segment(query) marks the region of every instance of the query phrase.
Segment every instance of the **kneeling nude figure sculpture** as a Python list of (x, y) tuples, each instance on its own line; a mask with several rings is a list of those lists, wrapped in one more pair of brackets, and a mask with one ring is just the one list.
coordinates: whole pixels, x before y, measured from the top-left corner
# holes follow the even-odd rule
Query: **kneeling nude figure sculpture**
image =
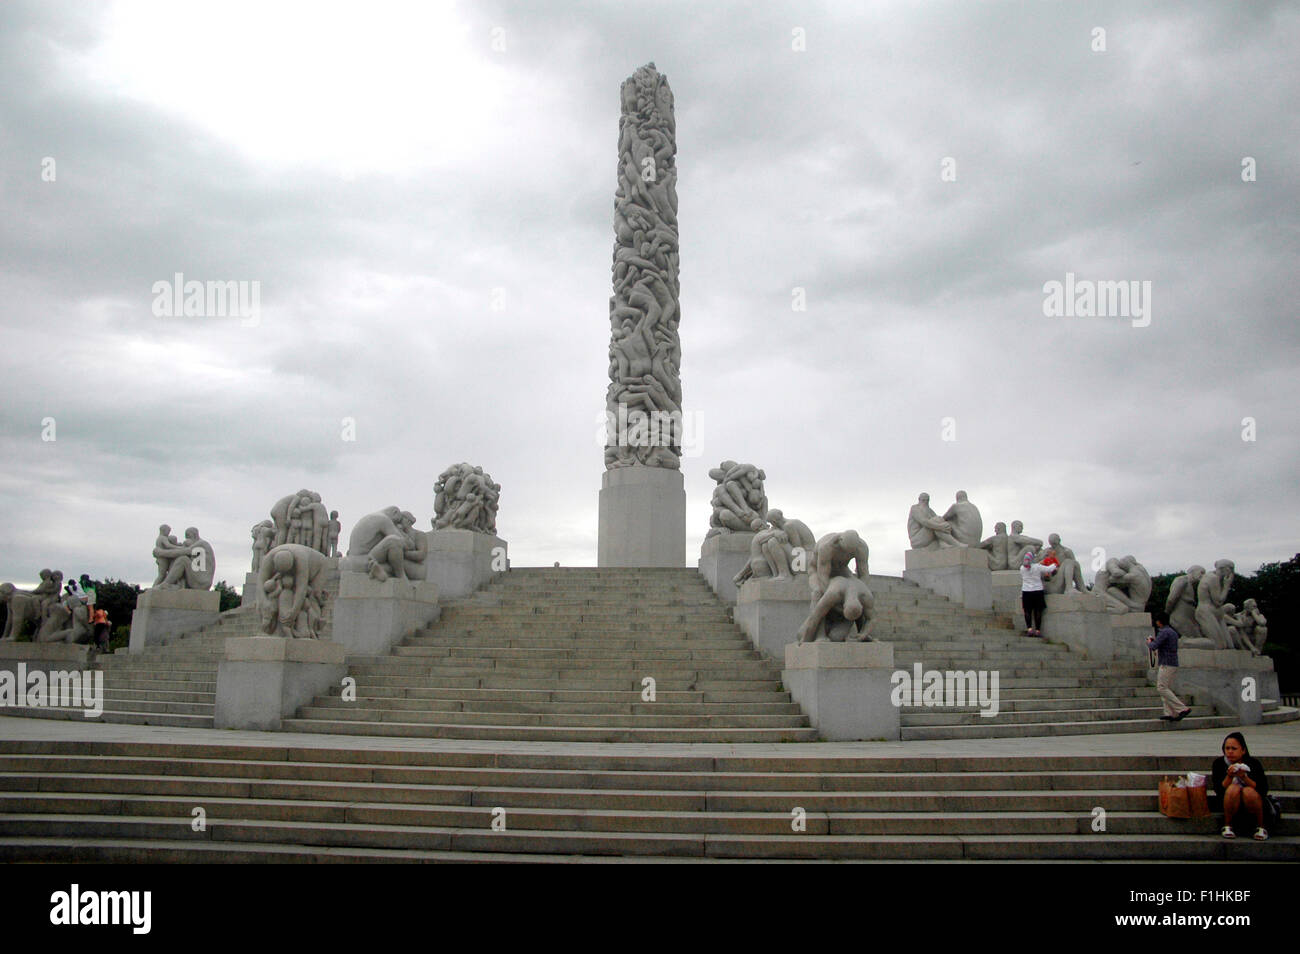
[[(826, 535), (818, 541), (809, 570), (809, 580), (812, 597), (810, 612), (797, 634), (799, 644), (822, 639), (833, 641), (871, 641), (870, 633), (873, 619), (874, 598), (867, 584), (869, 549), (856, 530)], [(854, 572), (850, 573), (848, 564), (854, 562)]]

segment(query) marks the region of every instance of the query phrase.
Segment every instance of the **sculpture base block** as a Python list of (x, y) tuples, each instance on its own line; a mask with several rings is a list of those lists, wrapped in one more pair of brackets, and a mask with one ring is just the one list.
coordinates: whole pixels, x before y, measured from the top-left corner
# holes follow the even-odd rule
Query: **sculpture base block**
[(685, 567), (685, 523), (686, 501), (683, 476), (679, 470), (641, 466), (633, 466), (604, 471), (599, 498), (598, 567)]
[(89, 644), (47, 643), (4, 641), (0, 643), (0, 671), (17, 672), (17, 664), (24, 663), (27, 671), (86, 670), (89, 666), (93, 648)]
[(893, 645), (884, 642), (844, 643), (818, 642), (787, 645), (782, 680), (794, 699), (807, 714), (823, 739), (829, 741), (896, 740), (901, 738), (901, 710), (892, 703)]
[(508, 547), (505, 541), (493, 535), (460, 529), (446, 529), (426, 532), (429, 548), (426, 564), (428, 571), (427, 580), (437, 585), (440, 598), (445, 599), (467, 596), (504, 574), (508, 567)]
[(366, 574), (345, 571), (340, 574), (340, 586), (333, 610), (333, 642), (343, 646), (349, 654), (385, 654), (396, 643), (415, 630), (437, 619), (440, 614), (438, 586), (434, 583), (396, 580), (375, 581)]
[(704, 540), (698, 564), (699, 570), (715, 594), (726, 603), (737, 603), (737, 588), (732, 579), (749, 563), (751, 544), (756, 534), (749, 532), (731, 532), (717, 534)]
[(1092, 660), (1110, 660), (1114, 658), (1115, 648), (1113, 639), (1111, 614), (1106, 611), (1102, 599), (1088, 593), (1046, 594), (1046, 606), (1042, 620), (1042, 636), (1048, 642), (1064, 644)]
[(258, 600), (258, 588), (259, 584), (258, 579), (259, 576), (257, 572), (246, 572), (243, 588), (241, 592), (241, 607), (256, 607)]
[(928, 550), (908, 549), (905, 553), (904, 578), (951, 600), (968, 609), (989, 610), (993, 605), (992, 575), (989, 569), (987, 552), (978, 548), (963, 547)]
[(1022, 580), (1019, 570), (996, 570), (991, 572), (993, 610), (1000, 615), (1005, 614), (1011, 618), (1016, 629), (1022, 633), (1025, 629), (1021, 599)]
[(129, 649), (132, 653), (140, 652), (149, 646), (160, 645), (214, 623), (219, 620), (220, 594), (212, 590), (170, 589), (147, 589), (140, 594), (134, 613), (130, 632)]
[[(1255, 725), (1262, 721), (1265, 701), (1280, 700), (1278, 680), (1272, 659), (1267, 656), (1256, 656), (1245, 650), (1184, 649), (1180, 641), (1179, 662), (1173, 691), (1190, 704), (1213, 704), (1220, 712), (1232, 713), (1242, 725)], [(1155, 685), (1157, 670), (1148, 671), (1148, 683)]]
[(736, 622), (749, 638), (752, 644), (767, 656), (785, 662), (785, 646), (794, 643), (799, 628), (810, 612), (811, 594), (806, 573), (788, 581), (779, 581), (772, 579), (750, 579), (739, 588), (734, 616)]
[(344, 646), (325, 640), (257, 636), (227, 638), (224, 657), (218, 667), (214, 717), (214, 728), (274, 731), (281, 729), (283, 719), (293, 716), (299, 708), (339, 683), (346, 673)]
[(1136, 613), (1110, 614), (1114, 659), (1124, 661), (1146, 662), (1149, 658), (1149, 649), (1146, 644), (1146, 639), (1154, 633), (1150, 614), (1145, 612)]

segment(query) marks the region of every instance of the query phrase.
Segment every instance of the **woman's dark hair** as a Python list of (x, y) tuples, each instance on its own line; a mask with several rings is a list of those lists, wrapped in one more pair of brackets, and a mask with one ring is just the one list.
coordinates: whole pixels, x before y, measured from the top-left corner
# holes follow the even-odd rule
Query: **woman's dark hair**
[(1169, 615), (1165, 612), (1161, 611), (1153, 615), (1153, 623), (1157, 625), (1167, 625), (1169, 621)]
[[(1230, 739), (1237, 741), (1243, 750), (1243, 758), (1248, 757), (1250, 754), (1244, 736), (1239, 732), (1232, 732), (1225, 737), (1223, 745)], [(1221, 752), (1223, 747), (1221, 744)]]

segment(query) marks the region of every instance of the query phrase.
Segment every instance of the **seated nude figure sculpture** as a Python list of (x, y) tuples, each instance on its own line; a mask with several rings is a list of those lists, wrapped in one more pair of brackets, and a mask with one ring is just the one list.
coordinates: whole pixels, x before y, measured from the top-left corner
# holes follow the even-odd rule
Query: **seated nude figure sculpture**
[(1170, 625), (1179, 635), (1181, 644), (1185, 645), (1188, 640), (1205, 638), (1195, 618), (1197, 588), (1205, 573), (1204, 567), (1197, 565), (1191, 565), (1186, 573), (1175, 578), (1171, 584), (1165, 607), (1170, 619)]
[(415, 517), (393, 506), (359, 519), (350, 536), (347, 557), (366, 557), (366, 572), (375, 580), (398, 579), (425, 579), (424, 561), (427, 556), (427, 539), (412, 530)]
[(969, 546), (976, 547), (980, 545), (983, 526), (982, 517), (977, 507), (969, 501), (966, 491), (957, 491), (954, 502), (941, 518), (950, 525), (952, 536), (959, 542)]
[[(198, 528), (190, 527), (185, 530), (185, 537), (178, 546), (164, 548), (156, 543), (153, 553), (160, 565), (166, 558), (168, 565), (161, 581), (154, 584), (157, 589), (179, 589), (210, 590), (215, 573), (215, 556), (211, 545), (200, 538)], [(166, 529), (165, 525), (160, 530), (159, 541), (165, 537), (162, 531)]]
[(938, 516), (929, 505), (930, 497), (928, 493), (921, 493), (918, 498), (918, 502), (910, 508), (907, 523), (908, 536), (912, 549), (933, 549), (965, 547), (964, 543), (955, 538), (952, 525)]
[[(810, 612), (797, 634), (799, 644), (824, 639), (832, 641), (871, 641), (874, 598), (867, 584), (869, 552), (868, 547), (855, 530), (826, 535), (818, 541), (809, 570), (809, 581), (812, 598)], [(849, 563), (854, 563), (854, 571), (850, 574)]]
[(732, 580), (738, 587), (750, 579), (772, 578), (787, 581), (794, 574), (808, 571), (816, 544), (815, 539), (806, 524), (796, 519), (787, 519), (779, 509), (768, 511), (767, 519), (771, 526), (759, 530), (751, 543), (749, 561)]
[(1005, 571), (1013, 568), (1010, 564), (1010, 560), (1013, 550), (1011, 539), (1007, 532), (1007, 525), (1003, 522), (997, 522), (995, 526), (993, 535), (980, 542), (978, 546), (988, 552), (989, 569), (993, 571)]
[(1223, 618), (1228, 631), (1229, 638), (1234, 648), (1248, 650), (1255, 656), (1261, 655), (1267, 636), (1267, 620), (1259, 609), (1256, 599), (1250, 598), (1245, 601), (1241, 611), (1237, 612), (1233, 604), (1225, 603), (1223, 607), (1224, 614)]
[(10, 582), (0, 584), (0, 602), (8, 608), (0, 640), (7, 641), (15, 640), (28, 622), (39, 623), (41, 617), (39, 600), (35, 593), (19, 589)]
[(1223, 559), (1215, 562), (1213, 572), (1204, 573), (1197, 586), (1197, 603), (1195, 613), (1195, 620), (1204, 636), (1211, 640), (1215, 649), (1231, 649), (1232, 645), (1223, 619), (1224, 607), (1235, 576), (1235, 564), (1229, 560)]
[(1058, 571), (1045, 581), (1043, 587), (1045, 593), (1054, 594), (1065, 593), (1071, 584), (1080, 592), (1086, 592), (1087, 588), (1084, 582), (1081, 568), (1073, 550), (1062, 543), (1059, 534), (1051, 533), (1048, 539), (1048, 549), (1043, 553), (1044, 563), (1048, 554), (1054, 555), (1059, 565)]
[(1108, 611), (1115, 614), (1144, 612), (1153, 587), (1149, 572), (1130, 555), (1120, 558), (1107, 560), (1105, 567), (1097, 573), (1092, 591), (1103, 596)]
[(1043, 544), (1042, 540), (1024, 534), (1023, 521), (1013, 520), (1011, 525), (1009, 553), (1009, 569), (1015, 570), (1019, 568), (1026, 553), (1031, 552), (1037, 553)]

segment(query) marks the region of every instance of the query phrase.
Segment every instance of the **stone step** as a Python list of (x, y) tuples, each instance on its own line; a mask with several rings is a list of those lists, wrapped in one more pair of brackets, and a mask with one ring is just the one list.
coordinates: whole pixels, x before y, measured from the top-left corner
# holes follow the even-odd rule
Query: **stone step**
[[(829, 859), (926, 859), (985, 858), (992, 859), (1056, 857), (1064, 847), (1081, 857), (1219, 860), (1230, 856), (1223, 839), (1189, 839), (1186, 835), (1034, 834), (1028, 835), (909, 835), (729, 834), (575, 831), (518, 828), (503, 830), (405, 825), (247, 820), (227, 820), (198, 835), (229, 842), (300, 845), (331, 848), (603, 854), (644, 856), (742, 858), (782, 857)], [(108, 817), (71, 814), (0, 816), (0, 838), (166, 839), (172, 842), (193, 834), (189, 819), (125, 815)], [(1283, 837), (1254, 847), (1256, 851), (1235, 853), (1231, 856), (1278, 860), (1295, 858), (1300, 838)]]
[[(399, 675), (357, 676), (358, 687), (364, 686), (368, 689), (379, 687), (423, 688), (436, 687), (468, 689), (557, 690), (609, 690), (642, 692), (642, 675), (591, 676), (579, 673), (574, 675), (535, 677), (514, 674), (461, 676)], [(646, 670), (644, 674), (656, 678), (656, 692), (700, 690), (706, 693), (768, 690), (779, 691), (779, 680), (755, 678), (745, 679), (667, 677), (654, 670)]]
[(1017, 723), (1002, 724), (988, 718), (981, 724), (937, 726), (918, 726), (904, 725), (901, 730), (902, 740), (1024, 737), (1028, 736), (1130, 733), (1187, 729), (1232, 727), (1238, 724), (1234, 716), (1197, 716), (1187, 716), (1181, 723), (1167, 723), (1157, 719), (1113, 720), (1081, 722), (1071, 721), (1021, 724)]
[(738, 743), (747, 742), (810, 742), (818, 739), (816, 730), (809, 728), (635, 728), (484, 725), (463, 725), (443, 723), (379, 722), (350, 722), (345, 720), (307, 719), (285, 719), (282, 724), (284, 731), (400, 737), (531, 741), (659, 743), (714, 742)]
[[(520, 660), (549, 662), (579, 660), (610, 660), (621, 661), (637, 658), (637, 651), (618, 648), (599, 649), (587, 648), (582, 649), (487, 646), (404, 646), (397, 646), (391, 656), (369, 655), (349, 657), (349, 662), (370, 663), (400, 659), (423, 661), (442, 659), (491, 664), (500, 660)], [(723, 649), (668, 649), (660, 647), (641, 650), (640, 655), (647, 656), (652, 653), (655, 659), (715, 661), (725, 663), (764, 659), (758, 651), (741, 645)]]
[(996, 717), (983, 717), (976, 707), (946, 708), (942, 710), (907, 707), (902, 710), (902, 725), (907, 727), (938, 726), (1022, 725), (1036, 723), (1061, 722), (1089, 722), (1119, 720), (1159, 720), (1164, 711), (1162, 706), (1130, 707), (1109, 705), (1084, 709), (1012, 710), (1000, 708)]
[[(755, 808), (692, 807), (675, 810), (653, 805), (653, 793), (643, 793), (643, 805), (607, 808), (517, 804), (508, 790), (474, 803), (387, 804), (352, 801), (204, 797), (208, 824), (244, 821), (259, 821), (478, 829), (490, 829), (495, 809), (505, 807), (507, 829), (569, 831), (788, 835), (791, 831), (791, 800), (798, 801), (800, 793), (775, 793), (764, 798), (737, 798)], [(1012, 801), (984, 796), (974, 806), (949, 797), (952, 807), (921, 809), (925, 796), (882, 796), (865, 811), (805, 807), (807, 835), (921, 834), (1090, 834), (1096, 793), (1025, 792)], [(193, 800), (163, 795), (137, 795), (128, 799), (116, 794), (0, 793), (0, 818), (76, 815), (84, 818), (111, 816), (181, 819), (193, 810)], [(1217, 835), (1215, 819), (1173, 820), (1150, 812), (1151, 797), (1106, 792), (1108, 831), (1115, 833)], [(1285, 821), (1279, 835), (1295, 834), (1296, 827)]]
[[(532, 689), (509, 689), (466, 687), (392, 686), (359, 681), (357, 685), (358, 698), (403, 698), (415, 700), (464, 700), (480, 704), (516, 700), (523, 704), (546, 702), (569, 705), (610, 703), (627, 704), (641, 704), (643, 692), (642, 688), (617, 690), (561, 689), (546, 688)], [(680, 691), (657, 689), (656, 704), (701, 703), (715, 704), (764, 705), (779, 699), (788, 702), (789, 694), (775, 686), (765, 686), (759, 690), (715, 691), (686, 690)], [(318, 702), (341, 695), (343, 689), (333, 686), (329, 696), (318, 697)]]
[(728, 716), (767, 715), (800, 716), (801, 710), (795, 703), (776, 701), (733, 703), (656, 701), (652, 702), (543, 702), (519, 701), (513, 694), (510, 698), (497, 700), (470, 700), (413, 698), (373, 695), (358, 691), (356, 701), (346, 703), (337, 695), (318, 697), (312, 704), (313, 708), (348, 708), (422, 711), (427, 712), (555, 713), (560, 714), (638, 716), (663, 715)]
[[(104, 711), (93, 720), (102, 723), (171, 726), (195, 728), (213, 728), (213, 715), (141, 711), (137, 709), (112, 710), (105, 704)], [(71, 720), (85, 720), (85, 710), (78, 708), (46, 707), (20, 707), (16, 706), (3, 709), (5, 715), (20, 717)]]
[(443, 663), (409, 662), (402, 660), (349, 664), (349, 672), (357, 676), (485, 677), (492, 675), (525, 678), (553, 677), (558, 680), (589, 678), (595, 680), (622, 679), (634, 674), (639, 678), (650, 674), (658, 681), (672, 680), (693, 682), (701, 680), (771, 680), (776, 676), (768, 665), (759, 661), (739, 660), (729, 665), (705, 665), (706, 661), (677, 660), (644, 657), (606, 660), (527, 660), (485, 661), (476, 665), (450, 660)]
[(800, 728), (808, 724), (800, 711), (793, 714), (727, 714), (703, 715), (660, 713), (616, 714), (607, 712), (595, 714), (572, 713), (563, 710), (540, 712), (494, 711), (431, 711), (383, 707), (370, 707), (356, 703), (330, 706), (308, 706), (300, 709), (295, 718), (346, 721), (357, 723), (403, 723), (437, 725), (490, 726), (542, 726), (554, 728), (618, 729), (667, 728), (720, 730), (739, 729)]

